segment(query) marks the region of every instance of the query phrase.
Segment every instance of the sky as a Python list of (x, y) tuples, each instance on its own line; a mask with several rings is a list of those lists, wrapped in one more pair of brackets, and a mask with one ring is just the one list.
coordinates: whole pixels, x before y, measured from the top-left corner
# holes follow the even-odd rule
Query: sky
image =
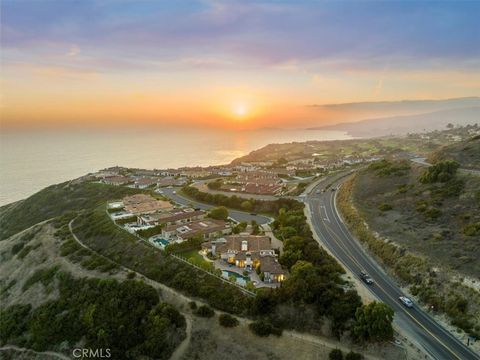
[(271, 127), (296, 127), (308, 124), (329, 124), (347, 118), (309, 105), (369, 101), (392, 101), (408, 99), (440, 99), (480, 95), (480, 1), (379, 1), (345, 0), (315, 1), (244, 1), (62, 0), (1, 0), (1, 48), (0, 109), (2, 129), (14, 128), (73, 127), (139, 125), (223, 127), (230, 128)]

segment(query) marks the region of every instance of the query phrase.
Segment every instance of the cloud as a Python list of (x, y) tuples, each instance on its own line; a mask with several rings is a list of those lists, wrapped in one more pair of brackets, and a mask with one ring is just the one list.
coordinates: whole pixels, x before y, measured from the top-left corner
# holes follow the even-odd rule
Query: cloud
[(78, 46), (74, 45), (72, 45), (69, 50), (66, 54), (69, 57), (73, 57), (79, 54), (80, 52), (80, 48)]
[[(322, 69), (307, 69), (309, 73), (322, 73), (326, 70), (347, 73), (366, 71), (381, 67), (387, 62), (396, 69), (430, 69), (432, 65), (440, 67), (469, 67), (479, 69), (480, 47), (471, 45), (480, 42), (480, 32), (476, 17), (480, 10), (480, 2), (376, 2), (329, 1), (321, 2), (301, 1), (289, 3), (274, 1), (192, 1), (171, 2), (133, 1), (81, 1), (51, 0), (47, 2), (25, 0), (3, 2), (2, 43), (5, 52), (12, 50), (28, 59), (40, 49), (66, 48), (69, 61), (73, 59), (96, 71), (123, 71), (129, 68), (135, 69), (168, 70), (173, 68), (240, 69), (256, 67), (291, 72), (300, 72), (307, 67), (317, 66)], [(377, 85), (383, 86), (383, 81), (378, 81)]]

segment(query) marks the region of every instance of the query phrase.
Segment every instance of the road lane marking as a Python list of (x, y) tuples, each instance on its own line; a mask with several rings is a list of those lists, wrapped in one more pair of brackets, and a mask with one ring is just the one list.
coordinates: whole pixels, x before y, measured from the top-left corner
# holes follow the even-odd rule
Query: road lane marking
[[(461, 360), (461, 358), (448, 346), (422, 324), (408, 311), (407, 311), (401, 307), (403, 313), (409, 316), (413, 320), (426, 332), (433, 338), (453, 355), (457, 359)], [(330, 203), (335, 205), (331, 208), (335, 210), (336, 216), (333, 217), (339, 227), (344, 236), (348, 239), (348, 236), (345, 232), (338, 220), (340, 216), (336, 207), (336, 204), (334, 200), (336, 196), (336, 193), (335, 196), (330, 196)], [(426, 317), (425, 319), (438, 328), (443, 331), (447, 335), (458, 341), (458, 340), (449, 333), (442, 328), (434, 321)], [(397, 303), (397, 300), (392, 297), (380, 284), (377, 284), (377, 287), (389, 298), (394, 302)], [(366, 254), (360, 254), (362, 250), (361, 248), (357, 249), (360, 255), (365, 255), (364, 261), (365, 259), (376, 270), (377, 266), (368, 258)], [(342, 261), (344, 265), (352, 270), (346, 263)], [(352, 259), (352, 255), (346, 254), (351, 259)], [(354, 260), (354, 263), (359, 264), (358, 261)], [(351, 240), (355, 241), (352, 236)], [(338, 238), (340, 242), (342, 239)], [(328, 230), (327, 226), (324, 227)], [(378, 274), (382, 275), (381, 273)], [(418, 310), (422, 311), (421, 309)]]

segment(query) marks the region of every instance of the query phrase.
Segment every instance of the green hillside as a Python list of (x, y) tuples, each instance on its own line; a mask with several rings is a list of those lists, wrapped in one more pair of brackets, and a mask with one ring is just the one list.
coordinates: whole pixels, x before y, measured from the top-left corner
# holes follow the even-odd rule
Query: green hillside
[(461, 166), (463, 168), (480, 170), (480, 135), (476, 135), (476, 136), (467, 141), (457, 143), (443, 147), (437, 151), (432, 154), (429, 159), (433, 163), (438, 161), (445, 160), (454, 160), (458, 162)]
[[(361, 171), (343, 186), (339, 198), (341, 208), (347, 221), (353, 226), (350, 220), (357, 216), (359, 220), (355, 226), (363, 227), (361, 231), (354, 227), (357, 235), (397, 278), (401, 281), (402, 285), (408, 286), (412, 295), (425, 305), (448, 315), (453, 325), (473, 334), (480, 334), (480, 296), (476, 279), (480, 276), (480, 176), (459, 171), (460, 164), (452, 160), (439, 161), (429, 168), (406, 161), (381, 160)], [(350, 209), (346, 204), (350, 202), (354, 206)]]

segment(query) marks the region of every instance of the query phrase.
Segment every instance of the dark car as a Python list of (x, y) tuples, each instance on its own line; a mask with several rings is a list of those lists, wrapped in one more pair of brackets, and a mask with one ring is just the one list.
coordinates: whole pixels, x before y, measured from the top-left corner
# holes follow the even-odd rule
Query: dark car
[(257, 216), (257, 213), (250, 213), (250, 215), (255, 216)]
[(374, 283), (373, 279), (365, 272), (363, 270), (360, 274), (360, 279), (361, 277), (362, 281), (368, 285), (373, 285)]

